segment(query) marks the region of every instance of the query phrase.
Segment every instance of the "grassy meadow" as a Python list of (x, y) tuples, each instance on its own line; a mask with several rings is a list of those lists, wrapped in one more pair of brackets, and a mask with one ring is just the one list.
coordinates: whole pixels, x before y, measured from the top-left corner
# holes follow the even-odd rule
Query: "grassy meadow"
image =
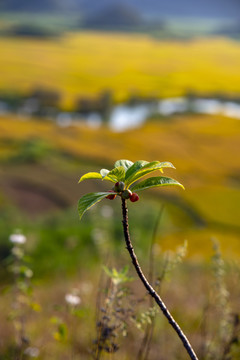
[[(80, 223), (77, 211), (77, 200), (87, 192), (108, 191), (113, 185), (97, 180), (90, 180), (78, 184), (79, 177), (89, 171), (98, 171), (102, 168), (111, 169), (117, 159), (171, 161), (177, 169), (166, 169), (163, 174), (176, 179), (184, 185), (185, 190), (165, 187), (140, 193), (140, 201), (129, 204), (130, 231), (137, 254), (145, 272), (150, 276), (176, 319), (189, 337), (201, 360), (239, 360), (239, 316), (240, 196), (239, 155), (240, 147), (240, 121), (218, 115), (183, 114), (169, 117), (153, 116), (143, 126), (122, 132), (112, 132), (106, 122), (98, 128), (91, 128), (83, 120), (62, 128), (54, 120), (45, 118), (24, 118), (18, 114), (8, 113), (0, 116), (0, 304), (2, 310), (0, 318), (0, 360), (24, 360), (34, 357), (41, 360), (89, 360), (111, 360), (186, 359), (185, 350), (161, 314), (156, 313), (134, 272), (123, 242), (120, 201), (105, 199), (86, 213)], [(127, 100), (132, 93), (145, 97), (168, 97), (184, 95), (188, 92), (205, 95), (222, 95), (231, 98), (240, 94), (240, 43), (224, 38), (197, 38), (186, 41), (158, 40), (146, 35), (85, 32), (71, 32), (55, 39), (41, 39), (0, 37), (1, 59), (0, 91), (28, 94), (36, 87), (55, 90), (61, 94), (60, 108), (72, 110), (78, 96), (95, 97), (107, 89), (111, 91), (115, 102)], [(119, 270), (129, 264), (129, 270), (124, 282), (114, 283), (113, 278), (103, 270), (103, 265)], [(28, 239), (18, 253), (8, 237), (19, 228)], [(99, 353), (99, 322), (109, 331), (103, 340), (103, 350)], [(74, 305), (65, 298), (68, 293), (81, 297), (80, 303)], [(16, 270), (16, 260), (22, 262), (20, 276)], [(110, 326), (115, 326), (116, 334), (109, 335)], [(114, 354), (115, 342), (120, 348)]]

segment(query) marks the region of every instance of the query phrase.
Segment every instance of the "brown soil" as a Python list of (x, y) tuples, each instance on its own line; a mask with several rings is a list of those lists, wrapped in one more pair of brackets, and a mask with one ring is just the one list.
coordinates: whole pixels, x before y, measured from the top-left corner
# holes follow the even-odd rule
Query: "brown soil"
[(68, 201), (61, 196), (56, 192), (54, 193), (52, 189), (46, 187), (40, 184), (36, 184), (21, 180), (15, 180), (13, 181), (9, 181), (5, 184), (4, 189), (4, 193), (6, 197), (10, 199), (13, 204), (22, 210), (22, 211), (34, 216), (34, 215), (43, 214), (52, 211), (68, 207), (70, 205)]

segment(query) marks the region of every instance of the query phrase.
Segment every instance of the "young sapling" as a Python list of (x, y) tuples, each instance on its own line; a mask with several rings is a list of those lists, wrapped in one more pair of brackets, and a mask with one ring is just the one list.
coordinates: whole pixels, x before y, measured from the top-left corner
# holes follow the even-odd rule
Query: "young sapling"
[[(164, 168), (175, 168), (170, 162), (163, 162), (155, 161), (149, 162), (142, 160), (137, 161), (134, 163), (128, 160), (120, 160), (116, 161), (112, 170), (102, 169), (100, 173), (94, 172), (87, 173), (80, 178), (79, 182), (88, 179), (97, 179), (106, 180), (114, 183), (114, 189), (107, 192), (90, 193), (82, 196), (78, 203), (78, 210), (80, 218), (81, 219), (84, 213), (94, 205), (105, 198), (113, 199), (117, 196), (121, 197), (122, 207), (122, 220), (124, 237), (127, 249), (139, 278), (148, 292), (153, 298), (170, 324), (176, 332), (183, 344), (189, 356), (193, 360), (198, 360), (198, 359), (188, 339), (170, 313), (165, 304), (146, 278), (140, 266), (131, 241), (129, 232), (128, 215), (127, 201), (129, 198), (131, 202), (135, 202), (139, 200), (138, 192), (146, 189), (163, 186), (179, 186), (184, 189), (183, 185), (178, 182), (178, 181), (168, 177), (162, 176), (151, 177), (139, 182), (136, 182), (143, 177), (155, 171), (160, 171), (162, 174)], [(108, 195), (110, 191), (112, 195)]]

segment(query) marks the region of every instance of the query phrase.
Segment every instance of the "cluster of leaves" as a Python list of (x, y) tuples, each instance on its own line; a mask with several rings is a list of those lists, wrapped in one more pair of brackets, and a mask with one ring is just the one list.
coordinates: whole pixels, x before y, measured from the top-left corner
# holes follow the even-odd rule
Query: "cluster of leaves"
[(119, 271), (115, 269), (117, 268), (110, 269), (105, 266), (103, 266), (103, 268), (105, 272), (111, 279), (114, 285), (116, 285), (116, 286), (120, 284), (132, 281), (133, 279), (132, 277), (128, 276), (128, 271), (129, 267), (127, 266), (126, 266), (122, 269)]
[(152, 325), (154, 318), (155, 320), (156, 315), (159, 311), (158, 307), (156, 306), (151, 306), (153, 307), (149, 307), (146, 311), (141, 312), (137, 318), (135, 319), (134, 319), (136, 327), (141, 330), (143, 330), (146, 325)]
[[(161, 176), (151, 177), (137, 183), (136, 182), (146, 175), (158, 170), (163, 174), (163, 168), (175, 168), (170, 162), (164, 162), (154, 161), (150, 162), (142, 160), (139, 160), (134, 163), (128, 160), (116, 160), (113, 170), (101, 169), (99, 173), (95, 172), (91, 172), (87, 173), (80, 178), (79, 182), (88, 179), (98, 179), (110, 181), (111, 183), (124, 182), (125, 190), (130, 190), (136, 192), (155, 187), (164, 186), (176, 186), (184, 187), (179, 182), (169, 177)], [(82, 217), (84, 213), (94, 205), (103, 199), (109, 196), (109, 192), (99, 192), (95, 193), (90, 193), (85, 195), (79, 200), (78, 207), (79, 216)], [(117, 191), (110, 194), (118, 195)]]

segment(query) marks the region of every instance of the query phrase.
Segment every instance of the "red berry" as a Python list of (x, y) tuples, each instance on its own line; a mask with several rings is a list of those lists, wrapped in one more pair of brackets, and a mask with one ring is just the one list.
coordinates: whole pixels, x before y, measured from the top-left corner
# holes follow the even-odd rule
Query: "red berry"
[[(116, 194), (114, 194), (106, 196), (106, 198), (110, 200), (114, 200), (116, 198)], [(110, 193), (115, 191), (112, 190), (107, 191), (110, 192)]]
[(137, 193), (132, 193), (131, 197), (130, 195), (130, 200), (131, 202), (135, 202), (139, 200), (139, 197)]

